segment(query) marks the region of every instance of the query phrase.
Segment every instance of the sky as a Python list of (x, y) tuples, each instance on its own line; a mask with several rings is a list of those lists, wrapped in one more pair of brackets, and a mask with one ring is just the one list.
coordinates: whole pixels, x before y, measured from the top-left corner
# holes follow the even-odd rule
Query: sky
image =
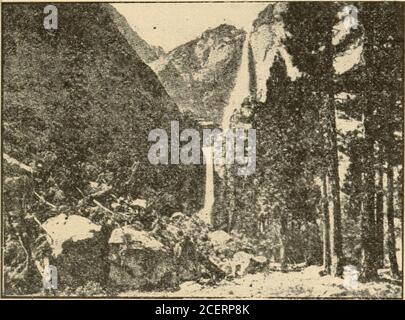
[(262, 11), (269, 3), (117, 3), (112, 5), (116, 8), (119, 13), (125, 17), (131, 27), (145, 40), (152, 45), (160, 46), (167, 52), (180, 45), (199, 37), (204, 31), (210, 28), (214, 28), (224, 23), (248, 30), (260, 11)]

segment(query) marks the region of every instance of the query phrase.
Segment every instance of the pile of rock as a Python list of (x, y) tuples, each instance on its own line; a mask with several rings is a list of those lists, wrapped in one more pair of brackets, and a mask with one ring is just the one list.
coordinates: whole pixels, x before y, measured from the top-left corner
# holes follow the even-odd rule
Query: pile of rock
[(67, 216), (62, 214), (48, 220), (43, 225), (52, 249), (52, 258), (49, 262), (57, 267), (60, 288), (68, 287), (73, 288), (85, 285), (88, 282), (109, 283), (123, 289), (137, 289), (141, 290), (177, 288), (181, 282), (199, 280), (203, 278), (216, 280), (227, 276), (236, 277), (251, 273), (262, 271), (268, 264), (267, 259), (239, 249), (233, 236), (221, 230), (214, 231), (197, 217), (189, 217), (181, 213), (175, 213), (169, 218), (164, 218), (155, 224), (151, 231), (140, 230), (134, 226), (129, 225), (114, 229), (107, 233), (101, 231), (101, 227), (93, 223), (89, 219), (76, 215)]

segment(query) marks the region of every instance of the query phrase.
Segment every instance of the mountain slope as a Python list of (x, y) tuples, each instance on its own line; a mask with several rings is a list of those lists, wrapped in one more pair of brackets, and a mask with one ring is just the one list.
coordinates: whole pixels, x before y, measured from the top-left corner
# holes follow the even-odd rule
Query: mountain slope
[[(169, 129), (171, 120), (179, 120), (182, 126), (193, 127), (179, 112), (177, 106), (170, 98), (151, 69), (145, 64), (123, 36), (112, 19), (108, 7), (98, 4), (58, 4), (59, 28), (51, 33), (43, 28), (43, 5), (38, 4), (10, 5), (3, 6), (3, 88), (4, 152), (23, 163), (35, 166), (41, 161), (41, 173), (48, 182), (65, 193), (66, 201), (83, 197), (77, 189), (83, 190), (92, 179), (107, 183), (117, 188), (117, 192), (129, 192), (135, 197), (148, 197), (155, 192), (163, 191), (180, 198), (187, 194), (189, 200), (198, 206), (200, 195), (199, 186), (189, 187), (191, 179), (199, 184), (199, 168), (188, 166), (151, 166), (147, 158), (149, 148), (148, 135), (153, 128)], [(52, 194), (46, 195), (51, 202), (59, 202)], [(46, 188), (45, 182), (37, 188)]]
[(131, 28), (126, 20), (123, 16), (119, 14), (115, 8), (108, 4), (103, 4), (103, 7), (109, 12), (112, 19), (116, 25), (118, 29), (134, 50), (136, 51), (139, 56), (145, 63), (149, 63), (156, 60), (165, 54), (163, 48), (150, 45), (143, 39)]

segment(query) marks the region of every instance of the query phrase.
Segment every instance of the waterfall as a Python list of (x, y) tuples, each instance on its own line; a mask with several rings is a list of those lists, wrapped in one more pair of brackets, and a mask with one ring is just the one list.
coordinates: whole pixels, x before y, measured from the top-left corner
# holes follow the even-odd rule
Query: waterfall
[(250, 93), (249, 80), (250, 80), (249, 73), (249, 60), (248, 53), (249, 41), (249, 37), (250, 33), (248, 32), (244, 41), (240, 66), (235, 80), (235, 84), (233, 89), (231, 92), (228, 104), (224, 110), (223, 118), (222, 123), (222, 129), (229, 129), (230, 123), (231, 118), (234, 113), (236, 109), (240, 108), (241, 105), (245, 98), (249, 97)]
[[(228, 105), (225, 107), (222, 122), (222, 129), (224, 130), (229, 129), (231, 118), (237, 108), (239, 109), (245, 98), (249, 97), (250, 93), (249, 80), (250, 82), (249, 71), (249, 61), (248, 52), (249, 42), (248, 38), (250, 33), (247, 33), (244, 41), (241, 60), (235, 81), (234, 87), (230, 95)], [(203, 147), (203, 153), (206, 160), (206, 173), (205, 186), (204, 207), (198, 214), (199, 218), (205, 222), (213, 225), (212, 212), (214, 201), (214, 166), (213, 153), (214, 149), (211, 145), (210, 147)]]
[(203, 153), (206, 160), (206, 170), (205, 187), (204, 206), (202, 210), (198, 214), (199, 218), (205, 222), (209, 224), (213, 224), (212, 217), (212, 211), (214, 203), (214, 175), (213, 152), (213, 147), (203, 147)]

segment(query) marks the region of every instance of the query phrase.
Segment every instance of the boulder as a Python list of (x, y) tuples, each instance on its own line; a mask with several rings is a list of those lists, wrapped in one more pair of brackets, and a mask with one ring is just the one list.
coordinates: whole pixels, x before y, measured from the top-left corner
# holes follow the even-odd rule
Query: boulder
[(251, 262), (251, 260), (254, 256), (250, 254), (242, 251), (238, 251), (240, 252), (235, 253), (231, 261), (232, 274), (234, 277), (246, 275)]
[(144, 209), (145, 209), (147, 205), (147, 201), (144, 199), (137, 199), (133, 201), (132, 200), (131, 205), (140, 207)]
[(211, 232), (208, 234), (208, 238), (213, 246), (215, 247), (213, 248), (219, 248), (226, 247), (227, 244), (232, 241), (232, 239), (231, 235), (222, 230), (219, 230)]
[(187, 219), (187, 215), (186, 217), (182, 212), (175, 212), (175, 214), (174, 212), (170, 218), (171, 221), (173, 222), (184, 221), (182, 220)]
[(250, 264), (247, 270), (248, 273), (252, 273), (261, 272), (267, 267), (269, 263), (268, 259), (264, 256), (258, 255), (260, 256), (253, 256), (251, 259)]
[(240, 252), (235, 253), (230, 263), (232, 270), (232, 274), (234, 277), (246, 275), (248, 273), (254, 273), (259, 272), (264, 270), (268, 263), (268, 259), (263, 256), (255, 256), (251, 254), (242, 251), (238, 251)]
[(137, 249), (149, 249), (155, 251), (164, 250), (164, 245), (157, 240), (147, 232), (143, 230), (138, 230), (130, 226), (123, 226), (125, 227), (114, 229), (108, 242), (110, 244), (128, 244), (130, 248)]
[(177, 285), (177, 280), (173, 255), (169, 252), (161, 242), (157, 240), (148, 232), (137, 230), (130, 226), (114, 229), (109, 240), (109, 254), (110, 270), (109, 277), (112, 282), (121, 287), (128, 289), (151, 289), (156, 288), (158, 289), (171, 288)]
[(218, 268), (217, 273), (220, 269), (222, 271), (222, 275), (231, 275), (232, 273), (232, 269), (231, 260), (217, 257), (215, 256), (213, 256), (209, 258), (209, 261)]
[(56, 267), (58, 278), (57, 286), (59, 290), (66, 287), (75, 288), (82, 286), (91, 281), (100, 283), (104, 283), (107, 279), (107, 266), (105, 257), (107, 253), (107, 240), (105, 236), (101, 231), (101, 227), (93, 223), (87, 218), (77, 215), (70, 215), (60, 214), (49, 219), (41, 225), (47, 234), (47, 239), (52, 251), (52, 255), (49, 259), (50, 264)]

